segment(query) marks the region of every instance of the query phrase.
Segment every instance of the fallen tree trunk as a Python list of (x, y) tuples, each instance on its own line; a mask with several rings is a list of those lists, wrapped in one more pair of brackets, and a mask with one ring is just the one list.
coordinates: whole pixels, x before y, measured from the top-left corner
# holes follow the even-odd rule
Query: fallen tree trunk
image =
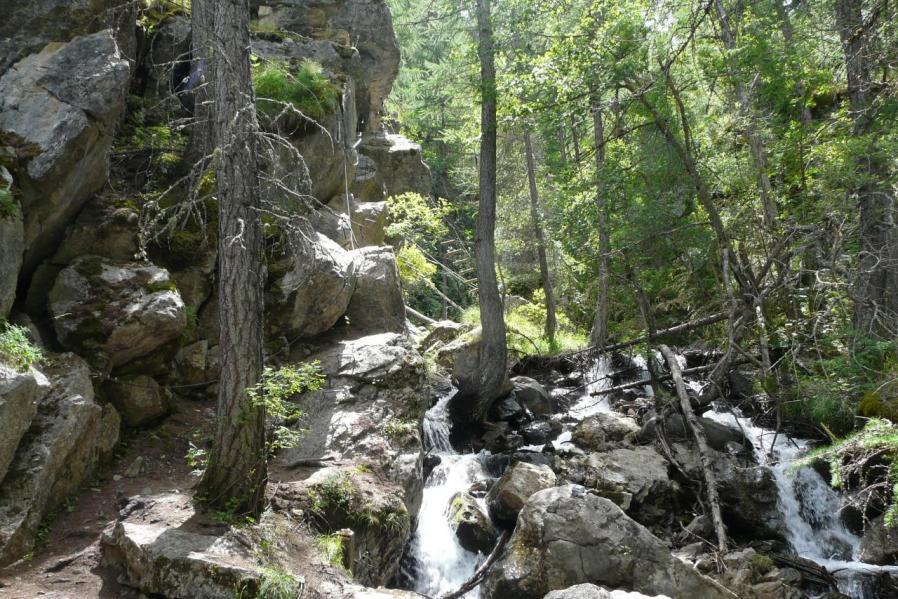
[(503, 550), (509, 539), (510, 533), (506, 530), (499, 538), (491, 553), (479, 568), (475, 572), (469, 580), (467, 581), (457, 590), (442, 596), (438, 599), (459, 599), (482, 583), (486, 575)]
[(604, 353), (615, 351), (641, 343), (654, 340), (663, 336), (691, 330), (729, 319), (729, 312), (722, 312), (664, 329), (661, 329), (649, 334), (626, 341), (602, 346), (591, 346), (576, 353), (586, 353), (591, 352)]
[[(642, 379), (625, 383), (605, 389), (595, 391), (590, 393), (591, 396), (599, 396), (631, 388), (643, 386), (653, 383), (650, 377), (649, 379)], [(682, 376), (691, 375), (711, 371), (717, 367), (716, 363), (686, 369), (681, 371)], [(668, 380), (672, 378), (670, 374), (663, 374), (656, 377), (655, 381), (661, 381)], [(745, 359), (731, 364), (733, 366), (745, 363)]]
[(408, 315), (427, 325), (435, 325), (437, 321), (415, 310), (409, 306), (405, 306), (405, 309)]
[(693, 410), (686, 389), (681, 370), (674, 354), (667, 345), (661, 345), (660, 349), (667, 362), (674, 381), (684, 419), (692, 434), (695, 439), (700, 456), (706, 488), (706, 492), (711, 511), (711, 515), (717, 538), (719, 552), (727, 552), (727, 538), (722, 516), (715, 475), (713, 471), (705, 432)]

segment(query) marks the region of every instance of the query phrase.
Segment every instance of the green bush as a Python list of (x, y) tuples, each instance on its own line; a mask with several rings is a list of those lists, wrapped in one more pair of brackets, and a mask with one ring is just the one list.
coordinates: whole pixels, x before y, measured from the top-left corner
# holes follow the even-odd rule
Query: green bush
[(257, 106), (260, 114), (269, 119), (274, 119), (283, 111), (285, 104), (289, 104), (309, 118), (319, 120), (334, 111), (340, 97), (340, 89), (329, 78), (320, 64), (306, 60), (295, 69), (285, 61), (262, 61), (254, 63), (252, 77), (257, 99)]
[[(520, 355), (553, 355), (567, 351), (581, 349), (587, 345), (587, 339), (585, 335), (571, 328), (559, 326), (554, 344), (544, 337), (545, 327), (545, 315), (544, 308), (541, 313), (533, 304), (525, 304), (512, 310), (505, 315), (507, 342), (509, 350)], [(479, 325), (480, 314), (478, 306), (472, 306), (463, 313), (461, 321)], [(562, 313), (558, 311), (557, 316), (559, 324), (568, 323), (569, 319)]]
[(40, 362), (43, 358), (42, 350), (30, 341), (26, 329), (13, 324), (0, 322), (0, 361), (8, 363), (20, 371), (27, 371), (31, 366)]

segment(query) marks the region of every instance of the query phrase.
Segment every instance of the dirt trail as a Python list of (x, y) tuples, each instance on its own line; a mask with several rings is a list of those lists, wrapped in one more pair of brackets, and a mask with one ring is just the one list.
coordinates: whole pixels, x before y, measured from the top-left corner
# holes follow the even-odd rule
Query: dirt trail
[(119, 511), (133, 495), (176, 491), (188, 493), (198, 479), (191, 473), (185, 458), (191, 442), (200, 446), (213, 427), (215, 401), (179, 400), (179, 410), (156, 428), (125, 434), (111, 463), (101, 469), (95, 478), (84, 485), (77, 496), (63, 502), (55, 518), (49, 520), (38, 546), (31, 557), (0, 570), (0, 599), (33, 599), (38, 596), (62, 599), (128, 599), (146, 597), (141, 593), (117, 583), (118, 572), (102, 565), (99, 538), (104, 529), (115, 521)]

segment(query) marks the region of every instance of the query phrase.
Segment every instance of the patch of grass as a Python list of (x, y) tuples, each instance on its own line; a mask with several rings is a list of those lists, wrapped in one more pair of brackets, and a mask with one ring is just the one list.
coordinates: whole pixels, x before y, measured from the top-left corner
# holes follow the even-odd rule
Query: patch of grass
[[(586, 335), (565, 325), (566, 317), (558, 313), (559, 324), (554, 344), (544, 337), (544, 325), (545, 314), (534, 310), (533, 304), (526, 304), (511, 311), (505, 315), (507, 342), (509, 350), (521, 355), (552, 355), (585, 347), (588, 343)], [(477, 325), (481, 324), (479, 306), (472, 306), (462, 314), (461, 321)]]
[(270, 61), (258, 62), (253, 65), (253, 82), (257, 98), (257, 106), (260, 114), (270, 119), (275, 118), (284, 108), (285, 104), (289, 104), (309, 118), (318, 120), (335, 110), (340, 96), (340, 89), (329, 78), (320, 64), (306, 59), (296, 69), (285, 61)]
[(0, 322), (0, 359), (22, 372), (26, 371), (32, 366), (40, 362), (43, 358), (43, 351), (29, 339), (27, 329), (13, 324)]
[(304, 587), (304, 580), (300, 578), (295, 577), (285, 570), (280, 568), (263, 568), (261, 571), (261, 579), (256, 599), (295, 599), (302, 594)]
[(414, 420), (408, 420), (391, 417), (385, 420), (383, 427), (383, 431), (387, 438), (396, 443), (401, 444), (415, 439), (418, 426)]
[(0, 218), (9, 218), (15, 216), (18, 212), (18, 205), (14, 197), (10, 186), (0, 180)]
[(149, 294), (169, 291), (173, 292), (177, 291), (177, 286), (173, 281), (169, 279), (154, 281), (147, 284), (145, 288)]
[(337, 567), (342, 567), (345, 559), (345, 545), (343, 536), (337, 533), (333, 534), (320, 535), (316, 537), (314, 542), (315, 546), (330, 564)]

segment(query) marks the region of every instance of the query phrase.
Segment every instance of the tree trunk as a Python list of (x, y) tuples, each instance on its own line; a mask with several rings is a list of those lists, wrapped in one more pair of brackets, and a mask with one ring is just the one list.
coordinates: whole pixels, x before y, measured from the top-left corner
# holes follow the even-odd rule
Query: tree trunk
[[(192, 90), (194, 101), (193, 119), (187, 155), (189, 160), (194, 162), (203, 161), (212, 149), (212, 120), (210, 94), (209, 60), (215, 4), (215, 0), (192, 0), (191, 7), (192, 54), (191, 74), (199, 73), (198, 81), (199, 85)], [(202, 164), (199, 170), (201, 175), (206, 164)]]
[(592, 109), (595, 151), (596, 189), (596, 203), (598, 215), (599, 250), (599, 261), (597, 275), (598, 286), (595, 315), (590, 337), (591, 345), (600, 347), (607, 342), (608, 332), (608, 291), (610, 240), (607, 219), (607, 200), (604, 185), (604, 170), (605, 162), (603, 118), (598, 98), (594, 96)]
[(530, 198), (530, 209), (536, 242), (541, 276), (546, 302), (546, 317), (545, 334), (550, 343), (554, 345), (557, 325), (555, 299), (548, 264), (544, 231), (540, 214), (539, 198), (535, 175), (535, 168), (530, 131), (525, 129), (524, 136)]
[(853, 326), (861, 333), (884, 339), (892, 339), (898, 334), (898, 248), (892, 191), (887, 184), (888, 167), (883, 151), (870, 131), (874, 116), (874, 83), (869, 55), (870, 30), (875, 23), (864, 23), (862, 0), (837, 0), (835, 5), (836, 21), (844, 51), (852, 122), (852, 135), (858, 138), (868, 136), (866, 152), (857, 160), (856, 180), (861, 181), (850, 192), (857, 202), (859, 209), (859, 242), (858, 275), (854, 287), (854, 305)]
[(480, 387), (472, 416), (474, 420), (483, 421), (491, 405), (503, 390), (507, 376), (507, 357), (506, 334), (502, 302), (497, 285), (495, 250), (497, 133), (497, 96), (493, 39), (489, 0), (477, 0), (478, 50), (481, 68), (481, 130), (479, 184), (479, 210), (476, 222), (475, 252), (482, 338), (479, 360), (479, 373)]
[(249, 0), (218, 0), (214, 10), (214, 61), (212, 77), (214, 140), (217, 150), (216, 177), (219, 206), (218, 284), (221, 358), (216, 432), (206, 469), (197, 492), (210, 506), (240, 513), (258, 514), (263, 505), (266, 470), (265, 416), (263, 407), (251, 403), (245, 391), (259, 382), (262, 370), (264, 258), (260, 210), (256, 142), (258, 131), (250, 69)]
[(579, 137), (576, 120), (573, 114), (571, 116), (571, 135), (574, 153), (575, 165), (579, 168), (581, 160), (581, 152), (579, 142)]
[(778, 211), (768, 173), (767, 154), (758, 126), (748, 87), (739, 77), (738, 68), (730, 62), (730, 54), (737, 50), (735, 35), (730, 27), (729, 16), (724, 8), (722, 0), (714, 0), (715, 7), (721, 31), (721, 37), (727, 52), (727, 61), (730, 79), (734, 88), (740, 115), (744, 123), (744, 131), (756, 169), (760, 199), (764, 215), (765, 225), (770, 229), (775, 228), (778, 215)]
[(680, 368), (672, 351), (666, 345), (662, 345), (660, 349), (667, 362), (674, 381), (685, 423), (690, 429), (695, 440), (700, 457), (704, 476), (707, 496), (711, 511), (711, 516), (717, 538), (719, 552), (727, 552), (727, 537), (722, 518), (720, 503), (713, 466), (704, 430), (693, 410), (685, 386)]

